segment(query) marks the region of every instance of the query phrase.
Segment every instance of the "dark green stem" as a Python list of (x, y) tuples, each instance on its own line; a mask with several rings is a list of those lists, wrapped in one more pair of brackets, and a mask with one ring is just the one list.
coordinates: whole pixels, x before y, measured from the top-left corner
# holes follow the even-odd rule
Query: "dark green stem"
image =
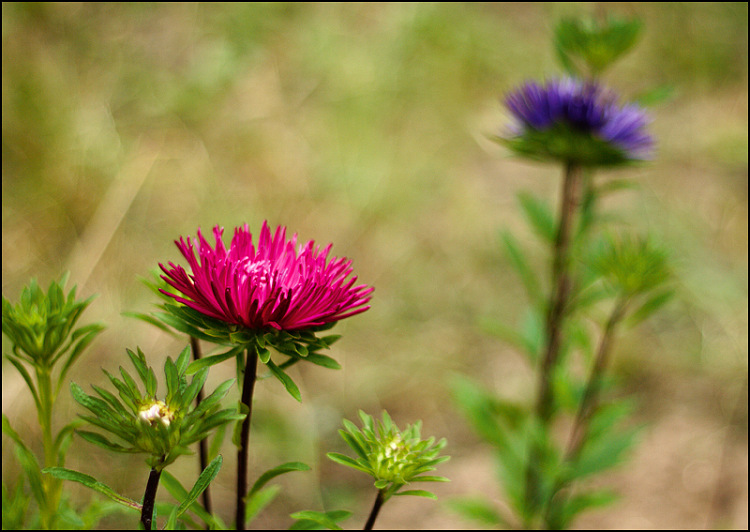
[[(544, 432), (548, 426), (553, 412), (554, 403), (552, 395), (552, 375), (560, 354), (562, 329), (567, 308), (571, 293), (572, 281), (569, 269), (570, 259), (570, 248), (576, 215), (579, 208), (583, 177), (583, 167), (569, 162), (565, 167), (558, 228), (555, 242), (552, 269), (552, 291), (548, 308), (545, 331), (546, 342), (539, 374), (535, 411), (536, 417)], [(528, 526), (542, 503), (540, 490), (541, 484), (539, 466), (543, 451), (538, 441), (530, 442), (526, 478), (525, 501), (526, 509), (524, 521)]]
[[(207, 437), (199, 441), (199, 448), (200, 474), (204, 471), (208, 465), (208, 448)], [(207, 486), (202, 495), (204, 509), (210, 514), (212, 514), (212, 506), (210, 494), (210, 485)], [(200, 345), (197, 338), (191, 336), (190, 341), (193, 357), (197, 362), (201, 357)], [(203, 400), (204, 396), (202, 386), (196, 397), (196, 408)], [(207, 525), (206, 529), (211, 528)]]
[(241, 399), (241, 406), (246, 415), (241, 427), (240, 446), (238, 450), (236, 504), (236, 530), (245, 530), (245, 499), (248, 489), (248, 448), (252, 409), (252, 399), (257, 373), (257, 350), (254, 346), (247, 349), (246, 367), (244, 372)]
[(145, 530), (151, 530), (152, 528), (153, 515), (155, 500), (160, 478), (161, 471), (154, 468), (152, 468), (150, 472), (144, 496), (141, 517), (141, 522), (143, 525)]
[(374, 523), (385, 500), (384, 490), (379, 490), (373, 506), (367, 521), (363, 529), (364, 530), (373, 530)]

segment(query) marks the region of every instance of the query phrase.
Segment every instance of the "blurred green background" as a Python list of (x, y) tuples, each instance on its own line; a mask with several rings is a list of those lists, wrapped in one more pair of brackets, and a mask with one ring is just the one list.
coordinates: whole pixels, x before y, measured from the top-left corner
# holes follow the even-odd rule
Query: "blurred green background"
[[(45, 285), (68, 269), (81, 295), (99, 294), (81, 322), (104, 321), (108, 327), (70, 376), (82, 386), (106, 382), (101, 370), (126, 365), (125, 347), (141, 346), (156, 369), (184, 346), (121, 312), (149, 310), (154, 298), (138, 280), (161, 262), (181, 260), (172, 240), (220, 225), (228, 230), (247, 221), (255, 233), (265, 219), (324, 245), (333, 241), (333, 255), (350, 257), (361, 281), (376, 287), (370, 311), (336, 325), (343, 338), (329, 353), (344, 366), (340, 372), (302, 366), (292, 372), (304, 395), (300, 406), (272, 378), (257, 387), (251, 458), (255, 473), (291, 459), (309, 463), (314, 471), (282, 476), (284, 491), (254, 526), (288, 528), (288, 513), (304, 509), (351, 509), (348, 527), (361, 527), (375, 494), (370, 481), (326, 460), (325, 451), (344, 450), (336, 432), (342, 416), (353, 420), (359, 407), (376, 416), (385, 407), (400, 426), (423, 418), (423, 434), (448, 438), (451, 460), (437, 472), (454, 480), (435, 487), (440, 502), (397, 497), (383, 510), (378, 527), (433, 529), (471, 526), (446, 509), (445, 501), (456, 495), (499, 494), (490, 450), (471, 432), (453, 405), (449, 385), (455, 373), (467, 374), (500, 394), (531, 399), (534, 381), (523, 359), (481, 327), (489, 315), (515, 324), (526, 300), (499, 247), (498, 230), (512, 229), (543, 270), (548, 256), (523, 223), (514, 195), (525, 189), (555, 201), (560, 170), (516, 160), (486, 138), (505, 124), (500, 96), (524, 80), (559, 74), (550, 39), (559, 17), (601, 11), (642, 18), (646, 26), (641, 43), (609, 72), (606, 81), (630, 99), (662, 85), (672, 88), (672, 98), (652, 109), (659, 156), (653, 163), (614, 174), (636, 180), (640, 190), (618, 194), (609, 202), (636, 230), (653, 232), (672, 252), (680, 286), (678, 299), (653, 319), (621, 335), (614, 371), (624, 393), (638, 398), (638, 422), (646, 426), (631, 462), (601, 480), (622, 494), (621, 503), (578, 520), (581, 528), (747, 528), (747, 226), (747, 27), (747, 3), (268, 4), (184, 4), (2, 3), (2, 293), (13, 301), (33, 276)], [(148, 471), (141, 457), (105, 455), (81, 440), (71, 450), (67, 466), (96, 476), (129, 497), (141, 498)], [(29, 441), (36, 433), (33, 403), (19, 375), (3, 361), (3, 412)], [(225, 468), (216, 481), (214, 499), (230, 520), (235, 456), (227, 446)], [(14, 485), (19, 471), (9, 443), (3, 438), (3, 480)], [(173, 473), (192, 484), (198, 466), (181, 458)], [(78, 412), (65, 392), (57, 406), (61, 425)], [(231, 363), (213, 368), (209, 386), (232, 376)], [(83, 501), (92, 496), (70, 485), (73, 495)]]

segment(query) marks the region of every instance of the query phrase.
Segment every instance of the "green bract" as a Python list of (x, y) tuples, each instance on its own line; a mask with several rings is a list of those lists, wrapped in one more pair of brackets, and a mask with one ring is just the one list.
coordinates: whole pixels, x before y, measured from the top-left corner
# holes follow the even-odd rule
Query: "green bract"
[(148, 464), (159, 471), (174, 461), (179, 455), (190, 453), (187, 446), (204, 438), (214, 428), (244, 417), (233, 409), (218, 410), (220, 401), (232, 386), (234, 379), (227, 380), (220, 385), (196, 407), (193, 403), (208, 374), (208, 367), (198, 371), (189, 384), (186, 377), (190, 350), (185, 348), (174, 363), (168, 356), (164, 368), (167, 391), (164, 402), (156, 398), (157, 384), (153, 368), (147, 366), (145, 357), (141, 350), (127, 352), (145, 388), (145, 394), (141, 391), (133, 378), (120, 366), (122, 380), (104, 371), (118, 392), (119, 398), (98, 386), (92, 385), (99, 397), (89, 396), (76, 383), (71, 383), (71, 389), (74, 399), (93, 414), (80, 416), (90, 423), (118, 437), (124, 444), (114, 443), (97, 432), (77, 431), (87, 441), (116, 452), (149, 454)]
[(375, 478), (375, 487), (383, 492), (385, 501), (392, 495), (415, 495), (436, 498), (432, 493), (422, 490), (409, 490), (397, 493), (404, 485), (413, 482), (445, 482), (450, 480), (444, 477), (422, 475), (436, 469), (436, 465), (449, 459), (449, 456), (439, 456), (439, 452), (446, 444), (446, 440), (442, 439), (436, 443), (434, 437), (423, 441), (420, 436), (421, 420), (409, 426), (402, 432), (392, 421), (389, 415), (384, 410), (381, 421), (374, 421), (372, 417), (360, 410), (359, 415), (363, 423), (361, 430), (348, 420), (342, 420), (346, 430), (338, 430), (343, 439), (359, 456), (355, 459), (339, 453), (327, 453), (330, 459), (340, 464), (365, 472)]
[(24, 360), (35, 367), (50, 369), (64, 355), (69, 354), (62, 372), (66, 371), (83, 350), (104, 327), (99, 324), (93, 324), (74, 329), (77, 320), (94, 297), (79, 302), (75, 300), (76, 287), (70, 290), (66, 298), (63, 288), (67, 280), (67, 274), (58, 282), (52, 282), (46, 295), (34, 279), (22, 291), (19, 302), (15, 307), (3, 296), (2, 301), (2, 332), (7, 335), (13, 345), (14, 357), (8, 356), (12, 360)]

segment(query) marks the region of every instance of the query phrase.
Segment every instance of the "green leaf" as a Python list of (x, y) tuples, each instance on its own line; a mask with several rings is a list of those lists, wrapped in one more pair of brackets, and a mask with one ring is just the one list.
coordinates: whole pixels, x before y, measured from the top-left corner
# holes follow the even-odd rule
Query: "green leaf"
[(523, 211), (534, 231), (547, 243), (554, 243), (556, 239), (556, 223), (552, 211), (546, 203), (527, 192), (519, 192), (518, 199), (521, 205)]
[(513, 529), (511, 525), (499, 512), (492, 503), (482, 498), (466, 497), (465, 498), (455, 499), (448, 501), (448, 505), (451, 509), (465, 517), (479, 522), (485, 525), (495, 527), (500, 526), (504, 528)]
[(290, 517), (298, 521), (291, 526), (289, 530), (311, 530), (325, 528), (332, 530), (339, 530), (343, 529), (336, 523), (347, 518), (351, 515), (351, 512), (345, 511), (330, 511), (326, 512), (308, 511), (302, 511), (291, 514)]
[(317, 365), (331, 369), (341, 369), (340, 364), (335, 360), (329, 356), (318, 353), (310, 352), (305, 358), (305, 360)]
[(670, 301), (674, 297), (675, 293), (671, 288), (657, 293), (650, 296), (636, 311), (631, 314), (627, 320), (627, 324), (632, 327), (645, 320), (660, 308)]
[(112, 489), (88, 475), (61, 467), (53, 467), (49, 468), (45, 468), (42, 472), (59, 479), (72, 481), (80, 483), (87, 487), (104, 495), (116, 502), (124, 506), (138, 511), (142, 511), (142, 505), (137, 502), (118, 494)]
[(299, 389), (289, 376), (269, 359), (266, 365), (274, 376), (283, 384), (286, 389), (297, 401), (301, 402), (301, 395)]
[(552, 529), (567, 529), (572, 521), (577, 515), (586, 510), (603, 507), (613, 503), (618, 499), (617, 494), (609, 491), (596, 491), (592, 492), (576, 494), (564, 500), (562, 507), (559, 501), (555, 500), (548, 525)]
[(77, 430), (76, 433), (88, 442), (101, 447), (107, 450), (116, 452), (131, 453), (139, 452), (139, 451), (129, 448), (124, 447), (118, 444), (113, 443), (103, 436), (97, 433), (87, 431)]
[(345, 466), (353, 468), (368, 474), (373, 474), (370, 468), (365, 467), (355, 460), (347, 456), (340, 453), (333, 452), (329, 452), (326, 456), (333, 461)]
[(30, 451), (11, 427), (6, 417), (3, 414), (3, 433), (9, 436), (16, 443), (15, 452), (17, 458), (28, 479), (33, 495), (40, 507), (45, 507), (46, 503), (46, 493), (42, 481), (40, 468), (37, 460), (33, 453)]
[(135, 312), (122, 312), (121, 315), (127, 317), (135, 318), (154, 326), (176, 338), (180, 335), (175, 334), (175, 331), (159, 319), (154, 316), (150, 314), (141, 313)]
[(126, 348), (126, 352), (133, 365), (141, 379), (145, 383), (147, 379), (148, 371), (148, 367), (145, 361), (145, 356), (139, 348), (137, 356), (132, 350)]
[(400, 491), (393, 494), (396, 496), (407, 496), (407, 495), (423, 497), (432, 499), (437, 501), (437, 496), (432, 493), (428, 491), (422, 490), (407, 490), (405, 491)]
[(624, 453), (632, 447), (637, 432), (636, 428), (623, 431), (609, 431), (601, 436), (598, 440), (587, 440), (582, 449), (577, 460), (572, 465), (571, 478), (579, 478), (604, 471), (620, 463)]
[(19, 477), (12, 495), (5, 482), (2, 483), (2, 530), (20, 530), (25, 528), (25, 517), (30, 499), (24, 492), (24, 477)]
[[(188, 496), (188, 492), (175, 477), (163, 469), (160, 482), (170, 494), (178, 501), (184, 501)], [(195, 502), (190, 506), (189, 510), (197, 515), (207, 525), (213, 529), (227, 529), (219, 518), (209, 514), (199, 503)], [(174, 510), (176, 514), (177, 507), (175, 504)]]
[(218, 455), (219, 452), (223, 443), (226, 431), (226, 425), (221, 425), (215, 431), (208, 450), (208, 458), (211, 459)]
[(246, 523), (250, 522), (266, 507), (273, 501), (280, 491), (281, 487), (277, 485), (272, 485), (253, 494), (253, 496), (246, 497), (245, 509), (246, 517)]
[(266, 348), (258, 348), (257, 351), (258, 357), (263, 364), (267, 364), (269, 362), (271, 355), (271, 351)]
[(241, 352), (243, 348), (241, 347), (235, 347), (224, 353), (219, 354), (206, 357), (191, 362), (187, 368), (186, 375), (191, 375), (196, 373), (200, 370), (224, 361), (237, 355), (238, 351)]
[(176, 511), (175, 519), (181, 515), (192, 505), (208, 486), (210, 483), (216, 476), (220, 470), (224, 459), (219, 455), (211, 462), (201, 474), (193, 487), (188, 494), (186, 499), (182, 502)]
[(77, 342), (68, 358), (62, 368), (59, 375), (57, 388), (59, 390), (64, 380), (64, 378), (70, 368), (80, 356), (84, 350), (96, 337), (105, 327), (100, 324), (92, 324), (77, 330), (76, 333), (86, 330), (86, 334)]
[(252, 496), (271, 480), (276, 477), (283, 474), (294, 471), (306, 471), (311, 470), (309, 466), (300, 462), (288, 462), (273, 468), (263, 473), (254, 484), (247, 495)]
[[(450, 479), (440, 476), (430, 476), (427, 475), (423, 476), (419, 476), (411, 478), (409, 482), (450, 482)], [(448, 457), (440, 457), (443, 458), (450, 458)]]
[(511, 233), (505, 231), (501, 233), (503, 245), (510, 261), (511, 266), (515, 269), (521, 280), (525, 288), (530, 301), (534, 304), (536, 304), (544, 299), (535, 273), (530, 266), (518, 243)]
[(30, 375), (19, 359), (11, 355), (5, 354), (6, 358), (14, 365), (19, 372), (29, 388), (32, 394), (37, 410), (40, 411), (41, 409), (40, 401), (35, 387)]
[(347, 444), (351, 448), (364, 460), (368, 460), (368, 455), (364, 448), (363, 444), (357, 436), (358, 432), (353, 434), (339, 429), (339, 433), (344, 440)]

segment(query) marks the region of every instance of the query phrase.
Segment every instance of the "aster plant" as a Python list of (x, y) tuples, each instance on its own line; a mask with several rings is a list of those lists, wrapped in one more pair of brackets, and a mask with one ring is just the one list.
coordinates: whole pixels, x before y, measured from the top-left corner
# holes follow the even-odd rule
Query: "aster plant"
[[(522, 210), (532, 230), (550, 251), (549, 282), (540, 279), (518, 242), (509, 231), (501, 236), (512, 267), (518, 272), (531, 304), (518, 331), (490, 319), (487, 328), (526, 354), (536, 374), (535, 396), (531, 406), (498, 397), (466, 379), (455, 384), (456, 397), (476, 431), (496, 448), (501, 481), (513, 514), (509, 515), (482, 498), (455, 501), (456, 508), (469, 517), (510, 528), (567, 528), (579, 512), (614, 501), (610, 491), (581, 489), (581, 480), (619, 464), (634, 441), (636, 431), (622, 426), (632, 408), (627, 402), (606, 397), (613, 384), (605, 376), (613, 354), (614, 339), (622, 324), (633, 323), (650, 315), (671, 298), (670, 277), (664, 252), (647, 239), (612, 233), (606, 226), (615, 217), (602, 211), (601, 199), (607, 194), (633, 185), (623, 180), (598, 181), (594, 172), (638, 163), (653, 158), (654, 140), (647, 130), (650, 117), (639, 105), (619, 102), (619, 97), (595, 78), (631, 46), (641, 24), (610, 18), (600, 26), (563, 20), (556, 35), (558, 52), (568, 73), (585, 73), (587, 80), (566, 76), (541, 82), (527, 81), (503, 99), (512, 120), (496, 140), (522, 158), (563, 166), (562, 184), (557, 214), (544, 200), (527, 193), (518, 194)], [(567, 422), (571, 431), (566, 443), (551, 429)], [(576, 366), (589, 367), (588, 376), (578, 377)], [(574, 59), (585, 66), (574, 68)]]
[[(322, 249), (312, 241), (298, 246), (296, 234), (287, 239), (285, 227), (279, 226), (273, 233), (264, 221), (256, 245), (247, 225), (236, 228), (229, 249), (222, 242), (223, 229), (217, 226), (213, 231), (215, 243), (210, 245), (199, 231), (196, 240), (181, 238), (175, 243), (189, 264), (190, 272), (171, 262), (166, 266), (161, 264), (162, 278), (169, 286), (159, 291), (174, 302), (164, 302), (158, 318), (166, 324), (195, 338), (230, 347), (226, 352), (194, 361), (189, 372), (235, 357), (241, 390), (240, 409), (247, 415), (239, 430), (236, 517), (237, 529), (245, 529), (246, 515), (248, 441), (252, 411), (252, 399), (259, 359), (295, 399), (301, 400), (299, 389), (284, 369), (301, 361), (336, 369), (340, 367), (336, 361), (319, 351), (329, 348), (340, 336), (322, 334), (340, 320), (366, 311), (373, 288), (358, 283), (349, 259), (330, 257), (331, 244)], [(271, 357), (271, 348), (286, 359), (278, 363)]]
[(424, 474), (434, 471), (437, 465), (448, 460), (449, 456), (440, 456), (440, 452), (446, 445), (445, 439), (435, 442), (434, 438), (423, 440), (420, 434), (421, 422), (409, 425), (401, 432), (385, 410), (382, 414), (382, 420), (377, 420), (360, 410), (359, 415), (363, 425), (361, 429), (349, 420), (343, 420), (344, 430), (339, 430), (341, 437), (356, 454), (355, 458), (339, 453), (328, 453), (328, 457), (335, 462), (370, 475), (375, 479), (374, 486), (378, 491), (371, 512), (363, 529), (371, 530), (383, 504), (393, 496), (405, 496), (409, 495), (437, 499), (434, 494), (425, 490), (412, 489), (402, 490), (405, 486), (417, 482), (447, 482), (448, 478)]
[[(198, 371), (189, 383), (186, 375), (190, 354), (189, 346), (183, 350), (175, 361), (168, 357), (165, 362), (164, 371), (167, 390), (163, 400), (157, 399), (157, 379), (141, 350), (126, 350), (144, 390), (140, 390), (136, 380), (120, 366), (120, 378), (104, 371), (117, 392), (117, 396), (101, 387), (92, 385), (97, 396), (89, 395), (77, 384), (71, 382), (71, 391), (74, 399), (90, 412), (80, 418), (109, 434), (78, 429), (77, 433), (85, 440), (112, 452), (146, 454), (150, 472), (142, 504), (138, 503), (116, 493), (90, 476), (63, 468), (48, 468), (43, 471), (56, 478), (79, 482), (106, 495), (122, 505), (140, 511), (142, 524), (146, 530), (151, 530), (154, 519), (155, 498), (163, 470), (181, 455), (190, 454), (188, 446), (204, 438), (216, 428), (244, 417), (233, 409), (220, 409), (220, 402), (234, 383), (233, 379), (223, 382), (197, 406), (192, 403), (208, 376), (208, 367)], [(176, 525), (176, 521), (192, 504), (218, 473), (222, 463), (222, 457), (218, 455), (204, 471), (193, 489), (179, 507), (175, 507), (169, 519), (170, 529)]]
[[(14, 304), (2, 296), (2, 331), (12, 344), (11, 353), (4, 353), (5, 358), (15, 367), (25, 382), (33, 398), (41, 431), (44, 454), (43, 467), (63, 466), (77, 422), (69, 423), (56, 432), (53, 426), (55, 404), (67, 373), (80, 358), (85, 350), (104, 328), (100, 323), (78, 326), (79, 319), (94, 297), (83, 300), (76, 299), (76, 286), (66, 294), (64, 288), (68, 277), (67, 273), (60, 281), (52, 281), (46, 293), (34, 279), (22, 290), (18, 304)], [(59, 517), (72, 514), (73, 510), (61, 502), (61, 484), (57, 479), (42, 476), (38, 459), (16, 431), (12, 428), (8, 419), (3, 415), (3, 433), (11, 438), (16, 446), (16, 454), (28, 480), (39, 509), (39, 520), (36, 526), (45, 529), (55, 529), (59, 524)], [(3, 502), (11, 504), (5, 497), (6, 490), (3, 485)], [(19, 522), (9, 525), (14, 528), (23, 523)], [(25, 510), (18, 515), (21, 522)]]

